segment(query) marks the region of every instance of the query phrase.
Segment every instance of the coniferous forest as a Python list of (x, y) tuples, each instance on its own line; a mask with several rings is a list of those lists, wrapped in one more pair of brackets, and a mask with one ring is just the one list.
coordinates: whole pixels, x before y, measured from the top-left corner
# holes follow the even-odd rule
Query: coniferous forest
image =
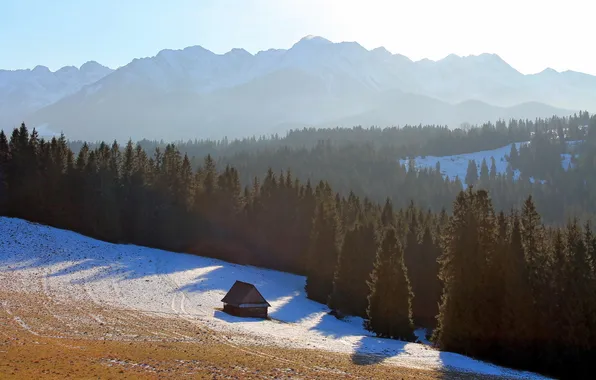
[[(583, 113), (578, 116), (484, 126), (464, 131), (431, 126), (389, 129), (303, 130), (289, 133), (287, 137), (222, 143), (192, 142), (183, 144), (139, 143), (87, 144), (67, 141), (64, 136), (46, 141), (23, 125), (8, 136), (0, 132), (0, 214), (71, 230), (113, 243), (129, 243), (206, 256), (305, 275), (307, 297), (328, 305), (339, 319), (346, 315), (363, 316), (367, 329), (380, 337), (415, 341), (414, 328), (426, 327), (436, 347), (505, 365), (568, 378), (587, 378), (593, 373), (596, 354), (596, 236), (589, 221), (596, 212), (596, 117)], [(451, 181), (442, 177), (439, 168), (425, 171), (399, 165), (396, 157), (470, 152), (531, 140), (530, 146), (511, 150), (508, 174), (497, 174), (491, 163), (483, 162), (479, 173), (472, 169), (466, 178)], [(554, 158), (567, 151), (565, 140), (583, 140), (575, 165), (565, 172)], [(545, 179), (545, 183), (527, 181), (531, 177)], [(515, 169), (521, 173), (516, 181), (510, 173)], [(198, 154), (211, 149), (201, 160)]]

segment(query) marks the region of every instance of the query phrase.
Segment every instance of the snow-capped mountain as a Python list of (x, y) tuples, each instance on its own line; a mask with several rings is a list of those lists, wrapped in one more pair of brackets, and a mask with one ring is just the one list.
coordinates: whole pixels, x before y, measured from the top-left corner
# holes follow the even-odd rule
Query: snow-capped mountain
[[(252, 54), (242, 49), (234, 49), (224, 54), (216, 54), (199, 46), (176, 50), (162, 50), (156, 56), (137, 59), (108, 74), (110, 69), (98, 70), (97, 78), (82, 85), (63, 85), (59, 91), (38, 84), (39, 95), (29, 83), (13, 86), (13, 91), (24, 91), (28, 96), (11, 96), (9, 101), (23, 105), (16, 116), (33, 126), (45, 125), (55, 132), (64, 131), (70, 138), (93, 139), (164, 138), (233, 137), (285, 131), (290, 127), (348, 125), (397, 125), (407, 123), (437, 123), (457, 126), (464, 121), (474, 123), (509, 117), (531, 118), (565, 114), (578, 110), (596, 111), (596, 77), (580, 73), (549, 70), (535, 75), (522, 75), (495, 54), (462, 57), (451, 55), (439, 61), (424, 60), (414, 61), (380, 47), (369, 51), (355, 42), (334, 43), (322, 37), (306, 36), (288, 49), (272, 49)], [(0, 86), (0, 109), (19, 109), (7, 104), (5, 90)]]
[(64, 67), (54, 72), (50, 71), (46, 66), (37, 66), (31, 70), (0, 70), (0, 122), (12, 124), (20, 123), (19, 119), (24, 117), (30, 113), (75, 93), (85, 86), (101, 79), (113, 71), (112, 69), (105, 67), (94, 61), (90, 61), (78, 68), (71, 66)]

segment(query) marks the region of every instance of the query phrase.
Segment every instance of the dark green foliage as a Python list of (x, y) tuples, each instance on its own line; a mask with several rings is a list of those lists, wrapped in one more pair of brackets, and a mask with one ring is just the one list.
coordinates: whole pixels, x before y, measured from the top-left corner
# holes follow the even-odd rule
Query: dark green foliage
[[(496, 316), (486, 313), (494, 307), (490, 302), (491, 288), (488, 264), (494, 255), (496, 247), (496, 225), (491, 203), (486, 192), (469, 190), (458, 195), (454, 208), (454, 212), (446, 232), (445, 248), (441, 260), (442, 265), (440, 275), (444, 283), (444, 292), (440, 309), (437, 342), (442, 349), (463, 352), (472, 355), (485, 355), (490, 348), (490, 336)], [(475, 305), (472, 309), (468, 305)]]
[(406, 269), (403, 260), (403, 252), (394, 227), (386, 227), (376, 258), (374, 266), (370, 279), (370, 286), (369, 305), (367, 311), (368, 319), (365, 326), (369, 331), (373, 331), (377, 336), (412, 341), (414, 340), (411, 305), (413, 295), (411, 291)]
[(533, 300), (527, 272), (527, 267), (522, 242), (520, 221), (517, 214), (512, 214), (511, 219), (511, 232), (507, 237), (508, 227), (501, 224), (506, 220), (500, 219), (500, 240), (498, 264), (500, 264), (498, 273), (503, 281), (500, 328), (501, 358), (516, 358), (522, 364), (527, 358), (527, 350), (532, 338), (530, 334), (532, 330), (531, 322), (533, 318)]
[(478, 181), (478, 169), (475, 161), (473, 160), (468, 161), (468, 166), (465, 179), (465, 183), (467, 186), (471, 186), (475, 185)]
[(430, 227), (416, 212), (413, 204), (411, 204), (407, 211), (408, 216), (407, 233), (405, 239), (405, 243), (404, 258), (412, 289), (415, 296), (412, 304), (413, 320), (416, 326), (420, 326), (428, 328), (434, 328), (436, 323), (436, 316), (438, 312), (438, 304), (440, 301), (441, 289), (441, 285), (437, 275), (439, 268), (438, 262), (439, 252), (438, 248), (434, 243)]
[(334, 197), (328, 185), (322, 183), (316, 188), (321, 198), (316, 209), (307, 257), (307, 277), (305, 290), (308, 298), (322, 303), (326, 303), (333, 290), (333, 282), (341, 244), (341, 237), (340, 222), (337, 211)]
[(351, 230), (346, 233), (336, 269), (332, 293), (329, 300), (329, 307), (338, 311), (342, 314), (358, 315), (365, 318), (368, 304), (367, 298), (369, 293), (368, 282), (375, 258), (374, 254), (377, 250), (375, 231), (375, 226), (370, 222), (357, 222), (356, 226)]
[(7, 172), (10, 156), (8, 141), (4, 132), (0, 130), (0, 215), (4, 215), (7, 213), (8, 205), (8, 197), (7, 176)]
[(481, 165), (480, 171), (479, 184), (481, 186), (484, 188), (488, 187), (490, 179), (489, 174), (489, 168), (488, 168), (486, 160), (483, 158)]
[(495, 157), (491, 157), (491, 164), (489, 178), (490, 176), (490, 181), (495, 181), (497, 177), (497, 171), (496, 162), (494, 158)]
[(415, 296), (413, 302), (413, 317), (417, 326), (421, 326), (432, 330), (436, 325), (436, 317), (438, 313), (442, 290), (442, 285), (438, 277), (439, 269), (439, 265), (438, 260), (440, 256), (440, 250), (433, 239), (430, 227), (427, 225), (424, 229), (422, 240), (418, 247), (419, 251), (418, 258), (418, 273), (413, 274), (408, 266), (408, 273), (411, 280), (413, 292)]

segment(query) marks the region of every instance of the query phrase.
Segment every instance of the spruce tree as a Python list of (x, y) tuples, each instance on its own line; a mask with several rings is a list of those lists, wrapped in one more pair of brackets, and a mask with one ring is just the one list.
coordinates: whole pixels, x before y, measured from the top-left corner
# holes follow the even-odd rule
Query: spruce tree
[[(487, 340), (488, 328), (494, 328), (495, 315), (487, 315), (493, 311), (488, 298), (490, 286), (487, 265), (493, 255), (496, 247), (495, 236), (495, 222), (491, 204), (485, 191), (474, 192), (470, 189), (459, 194), (454, 205), (453, 215), (446, 230), (444, 251), (441, 260), (440, 276), (444, 284), (444, 289), (435, 338), (441, 349), (462, 352), (472, 355), (485, 355), (491, 343)], [(468, 305), (475, 305), (472, 309)]]
[(406, 269), (403, 260), (403, 252), (394, 227), (386, 227), (382, 241), (377, 254), (369, 285), (370, 286), (369, 305), (367, 311), (368, 319), (365, 326), (368, 330), (374, 332), (377, 336), (411, 341), (415, 339), (411, 314), (412, 293), (410, 287)]
[(585, 354), (590, 346), (589, 341), (590, 337), (589, 322), (590, 317), (587, 313), (590, 309), (589, 301), (592, 297), (590, 283), (589, 263), (586, 254), (586, 247), (576, 219), (568, 224), (566, 231), (566, 243), (567, 253), (564, 265), (564, 276), (560, 285), (563, 290), (562, 302), (559, 317), (561, 321), (562, 353), (569, 363), (581, 364), (580, 360), (586, 360)]
[(522, 244), (524, 248), (524, 253), (527, 264), (529, 285), (532, 292), (533, 317), (532, 317), (533, 323), (531, 327), (532, 338), (534, 345), (534, 349), (540, 350), (543, 343), (548, 340), (549, 332), (547, 326), (548, 322), (545, 317), (545, 313), (548, 308), (549, 301), (547, 292), (546, 291), (548, 282), (545, 278), (545, 273), (542, 268), (546, 267), (547, 255), (541, 244), (544, 240), (542, 231), (541, 218), (537, 211), (531, 196), (526, 199), (523, 205), (520, 221), (521, 221), (521, 228)]
[(441, 297), (442, 285), (438, 277), (439, 269), (439, 265), (438, 260), (440, 255), (440, 251), (433, 239), (432, 233), (429, 224), (424, 229), (424, 233), (419, 248), (419, 254), (420, 268), (417, 278), (411, 275), (408, 267), (408, 273), (411, 280), (414, 293), (413, 306), (413, 314), (415, 325), (424, 327), (428, 329), (433, 329), (436, 325), (436, 318), (438, 314), (438, 310)]
[(0, 130), (0, 216), (7, 215), (8, 209), (8, 190), (7, 173), (9, 161), (9, 154), (10, 156), (8, 141), (5, 134), (3, 130)]
[(491, 159), (490, 176), (489, 174), (491, 182), (492, 181), (496, 180), (497, 176), (497, 170), (495, 158), (492, 156), (491, 155)]
[(348, 314), (365, 317), (368, 303), (367, 299), (369, 292), (367, 282), (373, 267), (377, 246), (375, 232), (375, 226), (370, 222), (364, 221), (362, 215), (353, 229), (347, 232), (345, 236), (336, 269), (333, 286), (333, 292), (330, 297), (328, 305), (342, 315)]
[(475, 160), (469, 160), (465, 179), (465, 183), (468, 187), (475, 186), (478, 181), (478, 171), (477, 166)]
[(486, 188), (488, 186), (489, 182), (489, 171), (486, 160), (487, 159), (483, 158), (481, 165), (480, 171), (479, 184), (484, 187)]
[(529, 334), (533, 320), (532, 307), (532, 296), (522, 241), (520, 221), (518, 214), (513, 214), (511, 231), (509, 239), (505, 243), (504, 249), (500, 250), (504, 287), (500, 326), (501, 358), (517, 358), (519, 365), (527, 359), (527, 348), (531, 338)]
[(307, 265), (307, 277), (305, 289), (308, 298), (326, 304), (329, 296), (333, 290), (333, 281), (341, 243), (340, 238), (341, 233), (339, 219), (335, 204), (335, 199), (328, 188), (323, 188), (321, 194), (322, 199), (318, 203), (313, 223), (308, 252)]
[(512, 168), (513, 169), (517, 169), (519, 164), (519, 154), (515, 144), (513, 143), (512, 142), (509, 157), (509, 162)]

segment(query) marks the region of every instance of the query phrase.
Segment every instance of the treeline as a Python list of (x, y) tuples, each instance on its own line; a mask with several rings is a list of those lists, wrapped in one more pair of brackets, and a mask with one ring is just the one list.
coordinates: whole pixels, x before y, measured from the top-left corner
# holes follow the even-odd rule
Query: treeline
[[(489, 179), (482, 179), (482, 162), (475, 162), (477, 172), (475, 182), (482, 182), (482, 187), (490, 191), (495, 208), (499, 211), (521, 206), (524, 199), (531, 193), (545, 221), (550, 224), (564, 224), (568, 217), (577, 216), (582, 220), (593, 219), (596, 214), (596, 184), (589, 173), (596, 168), (593, 158), (596, 151), (596, 143), (577, 145), (578, 157), (572, 156), (572, 170), (566, 171), (561, 165), (561, 154), (568, 150), (566, 141), (596, 137), (596, 117), (585, 112), (569, 117), (555, 117), (547, 119), (502, 121), (468, 129), (451, 130), (438, 126), (409, 126), (401, 128), (364, 128), (306, 129), (290, 132), (284, 137), (275, 136), (231, 141), (190, 141), (177, 143), (175, 147), (188, 156), (193, 171), (203, 164), (203, 158), (210, 153), (219, 172), (230, 166), (237, 169), (241, 187), (248, 186), (252, 188), (254, 178), (262, 178), (270, 168), (277, 174), (291, 167), (293, 177), (305, 182), (309, 179), (315, 183), (324, 180), (344, 198), (351, 192), (376, 203), (383, 203), (388, 196), (396, 208), (405, 208), (412, 199), (420, 207), (438, 212), (445, 207), (450, 213), (452, 202), (468, 179), (447, 180), (436, 167), (412, 172), (407, 165), (400, 165), (397, 158), (430, 155), (456, 154), (491, 149), (522, 141), (533, 141), (518, 152), (519, 159), (501, 176), (491, 173), (491, 161), (487, 160)], [(148, 156), (152, 156), (158, 147), (163, 153), (168, 143), (145, 141), (138, 143)], [(72, 142), (68, 144), (77, 152), (84, 142)], [(88, 146), (93, 151), (99, 144)]]
[[(531, 198), (526, 199), (522, 210), (496, 214), (486, 190), (458, 192), (452, 214), (422, 209), (412, 202), (396, 211), (388, 198), (383, 205), (352, 193), (344, 196), (322, 180), (315, 185), (297, 180), (289, 170), (277, 175), (270, 169), (264, 177), (253, 179), (251, 186), (241, 186), (239, 171), (230, 166), (218, 171), (214, 160), (208, 155), (197, 170), (193, 170), (190, 160), (171, 144), (149, 156), (142, 147), (129, 143), (123, 148), (101, 144), (93, 150), (84, 144), (75, 157), (64, 137), (45, 142), (23, 125), (9, 136), (0, 132), (0, 214), (25, 219), (67, 229), (112, 242), (130, 243), (198, 254), (244, 264), (261, 266), (305, 275), (307, 297), (329, 305), (335, 315), (357, 315), (365, 318), (365, 327), (379, 336), (413, 341), (415, 325), (434, 330), (433, 341), (440, 348), (504, 364), (572, 378), (586, 378), (592, 374), (596, 349), (596, 241), (589, 225), (581, 226), (573, 219), (562, 229), (544, 226)], [(407, 175), (421, 176), (412, 170)]]
[[(222, 157), (232, 157), (237, 154), (272, 152), (279, 149), (308, 150), (320, 144), (327, 144), (337, 147), (357, 145), (367, 145), (395, 158), (431, 155), (438, 156), (460, 154), (493, 149), (516, 142), (527, 141), (537, 132), (556, 131), (563, 128), (569, 128), (564, 134), (566, 139), (574, 140), (581, 139), (582, 133), (581, 127), (589, 124), (591, 115), (587, 112), (581, 112), (570, 117), (556, 117), (532, 120), (512, 119), (508, 121), (500, 120), (495, 123), (489, 122), (464, 129), (460, 128), (451, 129), (446, 126), (436, 125), (408, 125), (401, 127), (389, 127), (385, 128), (356, 126), (351, 128), (305, 128), (288, 131), (283, 137), (278, 134), (240, 139), (203, 140), (195, 139), (172, 141), (141, 140), (137, 143), (148, 152), (153, 152), (157, 148), (164, 150), (169, 143), (174, 143), (183, 154), (200, 159), (208, 155), (218, 159)], [(75, 153), (86, 143), (93, 150), (100, 142), (90, 144), (83, 141), (70, 141), (69, 145)]]

